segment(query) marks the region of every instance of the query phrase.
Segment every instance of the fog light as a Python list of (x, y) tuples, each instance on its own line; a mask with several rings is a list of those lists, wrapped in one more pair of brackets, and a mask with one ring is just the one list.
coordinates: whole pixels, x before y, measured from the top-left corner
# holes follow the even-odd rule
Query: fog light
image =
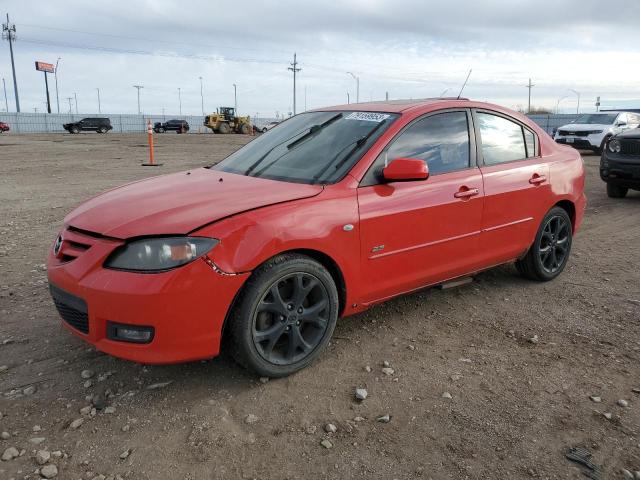
[(115, 322), (107, 322), (107, 337), (111, 340), (135, 343), (149, 343), (153, 340), (154, 334), (154, 327), (132, 325), (113, 323)]

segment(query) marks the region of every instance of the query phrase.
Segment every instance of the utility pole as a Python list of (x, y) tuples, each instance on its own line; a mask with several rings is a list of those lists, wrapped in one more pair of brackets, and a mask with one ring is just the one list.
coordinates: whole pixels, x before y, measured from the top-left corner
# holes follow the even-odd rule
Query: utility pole
[(78, 93), (74, 92), (74, 96), (75, 106), (76, 114), (78, 114), (78, 109), (77, 94)]
[(356, 95), (356, 103), (359, 103), (359, 77), (354, 74), (351, 72), (345, 72), (348, 74), (352, 76), (356, 81), (356, 88), (357, 86)]
[(141, 86), (143, 85), (133, 85), (133, 87), (137, 89), (137, 98), (138, 108), (138, 112), (139, 116), (141, 114), (140, 103), (140, 90), (145, 87)]
[(4, 77), (2, 79), (3, 85), (4, 95), (5, 101), (6, 111), (8, 114), (8, 103), (7, 96), (6, 85)]
[(203, 78), (201, 75), (199, 78), (200, 82), (201, 100), (201, 105), (202, 115), (204, 116), (205, 114), (204, 109), (203, 90)]
[(58, 75), (57, 77), (59, 60), (62, 58), (58, 56), (56, 63), (54, 74), (55, 78), (56, 91), (57, 111), (58, 115), (60, 112), (59, 94), (58, 89)]
[(96, 88), (97, 92), (98, 108), (98, 113), (101, 114), (101, 110), (100, 93), (100, 89), (98, 88)]
[(182, 88), (178, 87), (179, 106), (179, 114), (182, 115), (182, 111), (181, 96), (181, 89)]
[(531, 93), (532, 87), (536, 86), (531, 82), (531, 78), (529, 78), (528, 86), (527, 84), (525, 87), (528, 88), (528, 108), (527, 113), (528, 115), (531, 111)]
[(298, 63), (297, 61), (297, 57), (296, 53), (294, 53), (293, 62), (289, 68), (288, 66), (288, 70), (293, 72), (293, 113), (295, 116), (296, 112), (296, 76), (297, 72), (302, 71), (300, 70), (302, 69), (297, 67)]
[(14, 59), (13, 48), (13, 41), (15, 41), (15, 35), (16, 29), (15, 24), (10, 23), (8, 12), (6, 18), (6, 23), (2, 25), (2, 38), (8, 40), (10, 49), (10, 53), (12, 68), (14, 88), (15, 96), (16, 110), (19, 114), (20, 108), (16, 75)]
[(237, 98), (237, 86), (234, 82), (233, 86), (234, 88), (234, 102), (235, 114), (238, 115)]
[(73, 97), (65, 97), (68, 99), (69, 105), (69, 114), (72, 114), (72, 105), (71, 101), (73, 100)]
[(347, 92), (347, 104), (350, 104), (350, 95), (348, 91)]

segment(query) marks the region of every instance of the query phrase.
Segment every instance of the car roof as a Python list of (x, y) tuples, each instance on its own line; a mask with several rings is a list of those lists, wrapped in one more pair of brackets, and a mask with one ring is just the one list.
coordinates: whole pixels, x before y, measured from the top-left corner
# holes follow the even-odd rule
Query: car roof
[(345, 110), (354, 111), (352, 110), (378, 112), (399, 113), (439, 103), (464, 102), (468, 102), (469, 98), (445, 97), (439, 97), (437, 98), (411, 99), (388, 100), (346, 104), (317, 109), (314, 111), (328, 111)]

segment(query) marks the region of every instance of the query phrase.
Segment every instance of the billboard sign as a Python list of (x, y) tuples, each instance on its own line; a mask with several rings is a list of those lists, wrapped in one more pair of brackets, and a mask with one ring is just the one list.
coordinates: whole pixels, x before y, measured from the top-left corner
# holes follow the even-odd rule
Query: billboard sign
[(50, 73), (55, 73), (55, 65), (48, 63), (37, 61), (36, 60), (35, 65), (36, 70), (45, 72)]

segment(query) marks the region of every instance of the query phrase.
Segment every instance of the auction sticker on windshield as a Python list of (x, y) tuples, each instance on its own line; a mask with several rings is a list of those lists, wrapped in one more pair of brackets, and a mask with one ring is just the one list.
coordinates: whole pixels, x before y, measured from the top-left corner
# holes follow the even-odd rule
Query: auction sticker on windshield
[(346, 120), (352, 120), (369, 121), (378, 123), (383, 121), (390, 117), (390, 115), (381, 113), (369, 112), (354, 112), (345, 117)]

